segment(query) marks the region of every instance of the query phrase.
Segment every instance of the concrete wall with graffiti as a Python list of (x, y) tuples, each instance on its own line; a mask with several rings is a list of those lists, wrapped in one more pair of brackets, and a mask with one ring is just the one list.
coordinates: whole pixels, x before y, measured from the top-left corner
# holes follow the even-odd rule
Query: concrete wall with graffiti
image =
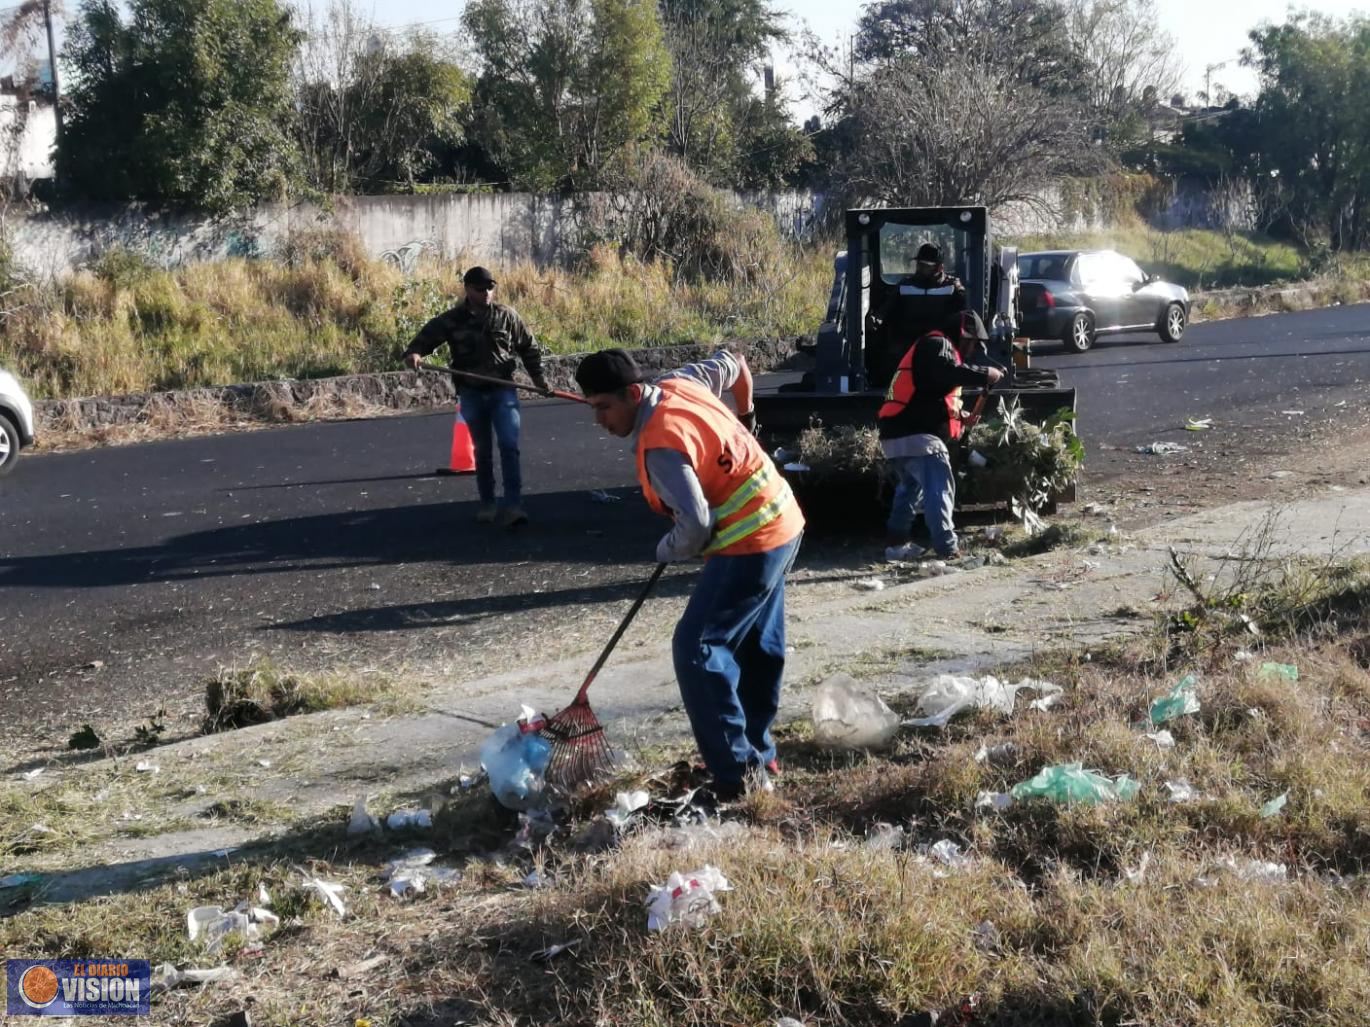
[[(501, 265), (528, 260), (543, 265), (559, 262), (576, 251), (585, 210), (598, 198), (507, 193), (466, 195), (366, 196), (343, 198), (327, 210), (312, 204), (267, 205), (239, 217), (213, 221), (128, 208), (93, 208), (13, 219), (10, 229), (13, 252), (23, 266), (40, 277), (57, 276), (89, 264), (114, 247), (138, 252), (164, 268), (227, 257), (270, 258), (281, 254), (293, 233), (334, 227), (355, 234), (371, 255), (409, 271), (425, 253), (455, 260)], [(771, 211), (784, 231), (800, 237), (812, 229), (822, 198), (808, 193), (739, 193), (737, 202)]]

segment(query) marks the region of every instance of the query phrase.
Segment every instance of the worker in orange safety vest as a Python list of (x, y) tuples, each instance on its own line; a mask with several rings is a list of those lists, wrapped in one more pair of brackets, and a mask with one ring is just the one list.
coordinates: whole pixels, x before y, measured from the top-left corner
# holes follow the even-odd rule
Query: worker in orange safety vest
[[(656, 558), (663, 563), (703, 557), (705, 566), (673, 636), (673, 661), (683, 702), (717, 799), (728, 802), (757, 787), (768, 791), (778, 769), (771, 727), (778, 711), (785, 663), (784, 593), (786, 576), (798, 553), (805, 521), (789, 487), (755, 437), (751, 374), (742, 357), (726, 352), (647, 382), (629, 353), (613, 348), (588, 355), (575, 374), (600, 426), (614, 436), (631, 440), (639, 483), (651, 509), (673, 519), (672, 529), (657, 544)], [(738, 414), (720, 400), (725, 391), (732, 393)]]

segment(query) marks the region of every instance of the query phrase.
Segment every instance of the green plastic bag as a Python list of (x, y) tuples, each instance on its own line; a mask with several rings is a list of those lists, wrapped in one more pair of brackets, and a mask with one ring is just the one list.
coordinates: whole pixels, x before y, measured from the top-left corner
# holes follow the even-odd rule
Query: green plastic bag
[(1272, 799), (1263, 805), (1260, 812), (1261, 819), (1269, 819), (1279, 814), (1284, 808), (1287, 803), (1288, 797), (1287, 791)]
[(1266, 662), (1261, 665), (1258, 676), (1263, 679), (1270, 678), (1282, 678), (1289, 681), (1298, 681), (1299, 677), (1298, 669), (1295, 665)]
[(1166, 695), (1156, 699), (1150, 707), (1150, 718), (1153, 726), (1157, 726), (1185, 715), (1200, 712), (1200, 703), (1196, 693), (1197, 678), (1192, 674), (1185, 677)]
[(1140, 788), (1138, 782), (1126, 775), (1110, 778), (1096, 772), (1083, 769), (1080, 762), (1046, 767), (1030, 780), (1019, 783), (1010, 791), (1015, 800), (1040, 797), (1063, 803), (1080, 803), (1092, 805), (1108, 801), (1132, 800)]

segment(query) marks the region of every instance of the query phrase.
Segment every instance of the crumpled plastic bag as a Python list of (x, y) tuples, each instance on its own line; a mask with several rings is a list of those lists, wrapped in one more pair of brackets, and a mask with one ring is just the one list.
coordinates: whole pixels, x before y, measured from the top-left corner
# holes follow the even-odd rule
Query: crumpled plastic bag
[(629, 792), (618, 792), (615, 797), (615, 806), (605, 812), (606, 818), (611, 822), (616, 830), (620, 831), (627, 827), (630, 822), (635, 819), (637, 812), (647, 806), (651, 800), (650, 794), (644, 790), (636, 790)]
[(1201, 706), (1197, 694), (1198, 678), (1191, 674), (1181, 679), (1166, 695), (1158, 698), (1151, 705), (1149, 714), (1152, 726), (1158, 726), (1182, 716), (1199, 712)]
[(532, 708), (523, 705), (519, 721), (502, 726), (492, 733), (482, 747), (480, 757), (482, 766), (488, 776), (491, 790), (501, 805), (513, 810), (526, 811), (539, 805), (543, 799), (545, 787), (544, 775), (551, 756), (551, 744), (538, 733), (545, 722)]
[(208, 954), (216, 953), (231, 936), (238, 935), (245, 941), (250, 942), (261, 938), (263, 929), (279, 926), (281, 919), (268, 910), (243, 903), (228, 912), (219, 906), (194, 907), (187, 914), (188, 940), (199, 943)]
[(818, 690), (812, 710), (815, 740), (821, 745), (838, 748), (859, 749), (878, 749), (889, 745), (900, 726), (899, 717), (871, 690), (862, 686), (850, 675), (839, 673), (829, 678)]
[(646, 902), (648, 910), (648, 930), (660, 931), (675, 923), (696, 928), (703, 926), (709, 918), (722, 911), (714, 895), (732, 890), (731, 885), (721, 871), (709, 864), (701, 869), (684, 875), (674, 871), (663, 886), (651, 886)]
[(1010, 793), (1016, 801), (1038, 796), (1060, 803), (1078, 803), (1093, 805), (1101, 802), (1130, 800), (1135, 797), (1140, 787), (1138, 782), (1126, 775), (1110, 778), (1095, 771), (1085, 770), (1079, 762), (1046, 767), (1031, 779), (1015, 785)]
[(1025, 689), (1037, 691), (1041, 697), (1031, 704), (1033, 708), (1048, 710), (1053, 701), (1049, 698), (1062, 692), (1061, 686), (1027, 678), (1013, 685), (1004, 684), (990, 674), (980, 679), (943, 674), (938, 676), (920, 698), (916, 711), (923, 716), (903, 722), (906, 727), (945, 727), (949, 721), (962, 711), (974, 708), (991, 708), (1006, 715), (1013, 714), (1017, 692)]
[(1296, 665), (1271, 662), (1265, 662), (1259, 667), (1258, 677), (1262, 679), (1283, 679), (1288, 681), (1295, 682), (1299, 680), (1299, 672)]

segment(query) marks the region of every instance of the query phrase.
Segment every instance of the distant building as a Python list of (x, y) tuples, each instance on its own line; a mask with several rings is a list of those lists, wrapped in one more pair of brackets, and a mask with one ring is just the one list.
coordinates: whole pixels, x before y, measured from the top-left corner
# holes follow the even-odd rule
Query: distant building
[(52, 100), (50, 72), (45, 80), (16, 82), (12, 76), (0, 77), (0, 177), (7, 186), (16, 186), (25, 194), (34, 181), (51, 179), (54, 175), (54, 152), (56, 141), (56, 113)]

